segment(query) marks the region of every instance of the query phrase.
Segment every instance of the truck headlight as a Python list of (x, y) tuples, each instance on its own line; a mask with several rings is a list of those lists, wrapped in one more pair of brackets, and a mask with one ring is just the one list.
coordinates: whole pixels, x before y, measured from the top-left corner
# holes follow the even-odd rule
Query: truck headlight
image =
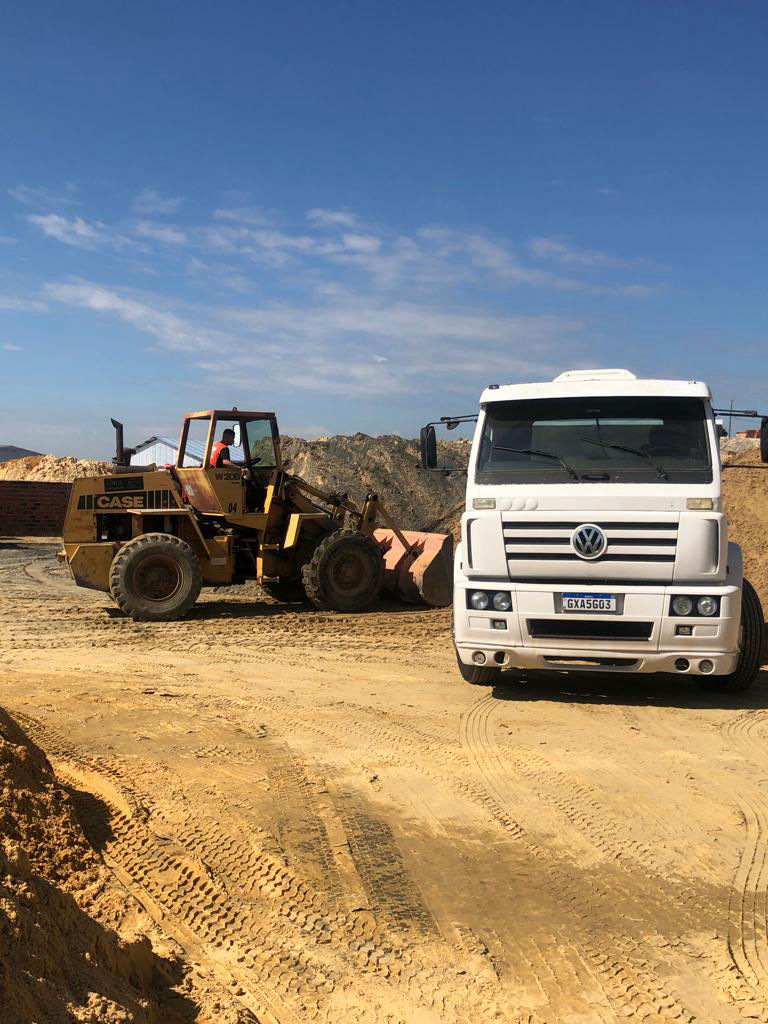
[(473, 608), (477, 610), (485, 610), (489, 604), (489, 597), (487, 593), (483, 591), (474, 591), (470, 597), (470, 603)]
[(685, 616), (690, 615), (693, 609), (693, 602), (690, 597), (683, 595), (675, 595), (672, 600), (672, 609), (675, 614), (681, 616)]
[(718, 610), (718, 602), (714, 597), (708, 596), (703, 596), (698, 599), (697, 604), (698, 613), (702, 616), (712, 616), (716, 614)]
[(507, 611), (511, 609), (512, 603), (510, 594), (506, 592), (497, 592), (493, 598), (493, 608), (499, 611)]

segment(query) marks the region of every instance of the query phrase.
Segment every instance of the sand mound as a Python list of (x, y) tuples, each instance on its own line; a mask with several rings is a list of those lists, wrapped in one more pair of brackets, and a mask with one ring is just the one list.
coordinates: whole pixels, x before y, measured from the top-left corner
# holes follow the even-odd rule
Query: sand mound
[(768, 497), (768, 468), (760, 463), (756, 445), (735, 454), (724, 464), (723, 483), (724, 509), (728, 517), (730, 539), (740, 544), (744, 553), (745, 563), (745, 573), (757, 590), (763, 605), (764, 613), (768, 614)]
[(125, 912), (126, 896), (114, 890), (100, 861), (82, 833), (70, 796), (57, 783), (48, 760), (5, 711), (0, 708), (0, 1009), (2, 1024), (159, 1024), (174, 1018), (160, 1012), (157, 991), (160, 961), (145, 937), (126, 943), (110, 928)]
[[(354, 501), (361, 501), (369, 489), (377, 493), (389, 512), (404, 529), (432, 529), (463, 501), (467, 478), (462, 474), (425, 473), (420, 467), (418, 441), (388, 434), (377, 438), (359, 433), (351, 436), (337, 436), (322, 440), (309, 441), (292, 438), (282, 438), (283, 452), (291, 471), (318, 488), (346, 492)], [(463, 439), (439, 444), (440, 461), (453, 466), (465, 466), (471, 444)]]
[(57, 482), (70, 482), (83, 477), (110, 473), (113, 469), (111, 462), (82, 460), (69, 456), (40, 455), (27, 457), (0, 464), (0, 480), (19, 480)]

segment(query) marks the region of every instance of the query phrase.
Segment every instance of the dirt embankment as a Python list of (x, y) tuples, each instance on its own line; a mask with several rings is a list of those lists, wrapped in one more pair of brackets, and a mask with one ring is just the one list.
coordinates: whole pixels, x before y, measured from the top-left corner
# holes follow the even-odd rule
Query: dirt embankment
[(70, 795), (58, 785), (44, 753), (30, 742), (13, 719), (0, 708), (0, 1005), (4, 1024), (84, 1022), (104, 1024), (154, 1024), (162, 1019), (153, 985), (157, 960), (146, 937), (126, 943), (110, 928), (123, 913), (125, 897), (117, 892), (79, 825)]
[(101, 475), (112, 472), (112, 463), (105, 461), (95, 461), (78, 459), (72, 456), (39, 455), (13, 460), (0, 464), (0, 480), (55, 482), (69, 482), (88, 476)]
[[(290, 438), (282, 438), (283, 452), (291, 471), (320, 489), (346, 492), (355, 501), (361, 501), (369, 489), (378, 494), (389, 512), (404, 529), (432, 529), (450, 512), (463, 504), (466, 479), (462, 474), (427, 473), (419, 466), (419, 442), (390, 434), (375, 438), (359, 433), (351, 436), (337, 436), (315, 441)], [(469, 441), (459, 440), (439, 444), (439, 459), (447, 465), (460, 466), (466, 464), (469, 448)]]
[(724, 462), (723, 481), (724, 509), (728, 518), (730, 539), (742, 546), (745, 562), (745, 574), (757, 589), (764, 611), (768, 615), (768, 468), (760, 463), (759, 454), (754, 445), (734, 454)]

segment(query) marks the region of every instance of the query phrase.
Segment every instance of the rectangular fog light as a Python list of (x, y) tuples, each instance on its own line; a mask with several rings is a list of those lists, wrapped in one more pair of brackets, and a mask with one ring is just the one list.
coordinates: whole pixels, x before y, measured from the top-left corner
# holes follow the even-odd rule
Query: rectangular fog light
[(693, 627), (688, 625), (678, 625), (675, 630), (675, 634), (679, 636), (693, 636)]
[(496, 630), (506, 630), (507, 628), (506, 620), (502, 619), (492, 619), (492, 628)]

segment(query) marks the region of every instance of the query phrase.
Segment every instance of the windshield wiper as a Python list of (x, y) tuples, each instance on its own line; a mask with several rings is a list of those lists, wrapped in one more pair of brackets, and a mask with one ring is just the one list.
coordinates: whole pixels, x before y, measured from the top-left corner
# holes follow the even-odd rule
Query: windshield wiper
[(581, 442), (590, 443), (602, 447), (621, 451), (641, 457), (647, 460), (656, 470), (659, 477), (666, 480), (670, 478), (662, 466), (653, 459), (647, 452), (637, 449), (617, 444), (609, 443), (592, 439), (581, 437)]
[(493, 445), (494, 450), (499, 450), (523, 454), (536, 455), (558, 461), (567, 472), (572, 479), (581, 479), (576, 472), (566, 461), (556, 454), (547, 451), (532, 449), (527, 449), (515, 448)]

